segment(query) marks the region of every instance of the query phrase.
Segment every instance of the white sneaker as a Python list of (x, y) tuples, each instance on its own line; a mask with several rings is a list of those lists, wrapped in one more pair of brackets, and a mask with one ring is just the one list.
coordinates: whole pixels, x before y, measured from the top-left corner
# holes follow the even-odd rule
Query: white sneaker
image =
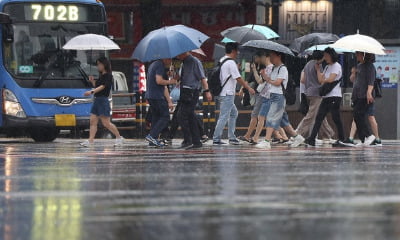
[(94, 144), (92, 143), (90, 143), (89, 140), (85, 140), (85, 141), (80, 143), (81, 146), (84, 147), (90, 147)]
[(376, 137), (373, 135), (370, 136), (365, 138), (364, 143), (365, 146), (369, 146), (375, 141)]
[(115, 139), (115, 143), (114, 146), (122, 146), (124, 142), (125, 139), (121, 136), (120, 138)]
[(319, 145), (324, 145), (324, 140), (319, 139), (315, 139), (315, 145), (321, 146)]
[(295, 148), (299, 146), (303, 143), (304, 143), (305, 140), (304, 137), (300, 136), (302, 135), (296, 135), (298, 136), (294, 137), (293, 144), (292, 142), (291, 147), (294, 147)]
[(255, 145), (256, 148), (265, 149), (271, 149), (271, 143), (269, 141), (263, 140), (265, 141), (262, 141)]

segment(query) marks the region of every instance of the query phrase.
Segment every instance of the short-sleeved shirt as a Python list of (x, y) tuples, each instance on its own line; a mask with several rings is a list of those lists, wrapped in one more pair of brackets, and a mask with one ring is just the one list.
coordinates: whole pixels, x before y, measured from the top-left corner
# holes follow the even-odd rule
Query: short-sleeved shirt
[(111, 73), (105, 73), (104, 75), (103, 73), (95, 83), (95, 86), (96, 88), (103, 85), (105, 88), (101, 91), (94, 94), (95, 97), (109, 97), (110, 95), (111, 90), (113, 82), (113, 77)]
[[(236, 79), (241, 77), (238, 67), (235, 61), (233, 60), (228, 60), (222, 65), (221, 70), (220, 77), (221, 81), (221, 85), (223, 85), (228, 78), (229, 77), (228, 81), (222, 90), (220, 94), (220, 96), (225, 96), (229, 95), (230, 96), (235, 95), (236, 89), (237, 80)], [(227, 58), (229, 57), (225, 56), (219, 61), (222, 62)]]
[(321, 85), (319, 82), (315, 66), (317, 63), (317, 61), (315, 60), (311, 60), (306, 64), (304, 68), (305, 82), (305, 92), (306, 96), (314, 97), (316, 96), (320, 96), (319, 93), (319, 89)]
[(145, 95), (146, 99), (155, 99), (157, 100), (164, 99), (164, 94), (165, 86), (157, 84), (156, 79), (156, 75), (163, 76), (165, 75), (165, 68), (164, 64), (161, 60), (157, 60), (152, 63), (149, 67), (146, 82), (146, 86), (147, 90)]
[[(278, 79), (283, 79), (283, 82), (282, 82), (285, 88), (287, 87), (288, 77), (288, 71), (285, 65), (281, 64), (283, 65), (275, 66), (274, 66), (270, 77), (272, 81), (276, 81)], [(271, 84), (270, 87), (270, 93), (281, 94), (283, 94), (283, 91), (281, 85), (277, 86)]]
[[(336, 63), (329, 65), (326, 66), (323, 73), (326, 80), (332, 74), (336, 74), (335, 82), (341, 79), (342, 77), (342, 68), (340, 64), (336, 62)], [(329, 97), (342, 97), (342, 90), (340, 85), (342, 84), (338, 83), (331, 92), (327, 94), (324, 98)]]
[(353, 88), (352, 97), (353, 100), (358, 99), (364, 99), (368, 96), (367, 95), (368, 86), (374, 86), (375, 79), (376, 75), (376, 71), (375, 66), (371, 63), (362, 63), (364, 64), (359, 64), (357, 67), (357, 72), (356, 77)]
[(183, 60), (183, 64), (181, 70), (181, 86), (184, 88), (196, 89), (200, 89), (201, 87), (201, 80), (206, 78), (205, 75), (203, 67), (199, 59), (191, 55), (189, 55)]

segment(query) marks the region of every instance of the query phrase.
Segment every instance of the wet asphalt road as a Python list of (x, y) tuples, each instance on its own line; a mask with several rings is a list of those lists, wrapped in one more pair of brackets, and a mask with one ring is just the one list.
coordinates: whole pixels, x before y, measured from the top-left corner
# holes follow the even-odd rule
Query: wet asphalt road
[(14, 141), (3, 139), (0, 145), (1, 176), (0, 217), (0, 240), (50, 240), (61, 239), (72, 240), (133, 239), (194, 240), (201, 239), (214, 240), (309, 239), (383, 239), (388, 240), (400, 238), (400, 142), (386, 142), (384, 147), (357, 149), (346, 148), (338, 149), (327, 147), (312, 149), (302, 148), (290, 149), (284, 145), (269, 151), (259, 150), (245, 145), (238, 147), (231, 146), (215, 147), (208, 146), (201, 150), (189, 152), (171, 148), (161, 149), (148, 148), (142, 141), (129, 140), (124, 147), (114, 148), (111, 140), (101, 140), (94, 149), (79, 148), (77, 140), (60, 139), (50, 144), (36, 144), (26, 140)]

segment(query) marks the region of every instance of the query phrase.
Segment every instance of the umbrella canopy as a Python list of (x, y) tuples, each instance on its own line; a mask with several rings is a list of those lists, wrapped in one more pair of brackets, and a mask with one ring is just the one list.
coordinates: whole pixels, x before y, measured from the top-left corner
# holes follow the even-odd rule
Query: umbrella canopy
[(187, 27), (183, 25), (176, 25), (174, 26), (164, 27), (151, 32), (142, 39), (139, 43), (132, 55), (132, 59), (137, 59), (143, 62), (149, 62), (154, 60), (163, 59), (167, 59), (175, 57), (180, 54), (200, 48), (200, 47), (209, 37), (199, 31), (192, 28)]
[(316, 45), (309, 48), (304, 51), (306, 53), (312, 53), (312, 52), (317, 50), (318, 51), (324, 51), (327, 47), (334, 48), (334, 50), (338, 53), (354, 53), (355, 51), (343, 48), (336, 48), (331, 45), (333, 44), (324, 44), (320, 45)]
[(267, 40), (267, 37), (260, 32), (254, 29), (246, 27), (234, 27), (226, 29), (222, 32), (221, 33), (222, 36), (226, 38), (233, 40), (231, 41), (237, 42), (241, 44), (245, 43), (251, 40)]
[(297, 53), (301, 53), (305, 50), (312, 46), (332, 43), (338, 40), (340, 38), (336, 35), (331, 33), (311, 33), (295, 39), (291, 45), (289, 47), (291, 50)]
[(201, 48), (193, 50), (190, 52), (196, 53), (205, 57), (207, 56)]
[(119, 50), (120, 48), (119, 46), (110, 39), (102, 35), (92, 34), (82, 34), (84, 35), (79, 35), (69, 40), (63, 47), (63, 49), (68, 50)]
[[(268, 39), (275, 39), (280, 37), (277, 33), (270, 28), (266, 26), (260, 25), (249, 24), (244, 26), (244, 27), (248, 28), (253, 29), (261, 33)], [(224, 43), (230, 42), (234, 42), (233, 40), (228, 38), (225, 38), (221, 41)]]
[(364, 35), (359, 34), (356, 34), (352, 35), (346, 36), (340, 39), (333, 44), (332, 43), (332, 47), (349, 49), (355, 51), (370, 53), (380, 55), (386, 55), (384, 46), (375, 39), (371, 37)]
[(268, 40), (253, 40), (243, 44), (243, 47), (251, 47), (256, 48), (269, 50), (283, 53), (289, 55), (294, 56), (294, 55), (291, 50), (287, 47), (281, 44)]

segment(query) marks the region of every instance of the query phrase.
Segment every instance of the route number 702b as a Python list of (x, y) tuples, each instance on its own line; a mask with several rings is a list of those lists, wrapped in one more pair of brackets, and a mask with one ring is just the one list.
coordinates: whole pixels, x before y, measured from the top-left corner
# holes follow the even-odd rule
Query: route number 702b
[(58, 6), (48, 4), (44, 5), (37, 4), (33, 4), (32, 3), (31, 8), (33, 10), (32, 15), (32, 19), (35, 20), (56, 21), (78, 21), (79, 19), (79, 10), (77, 6), (71, 5), (67, 6), (63, 5), (56, 5)]

